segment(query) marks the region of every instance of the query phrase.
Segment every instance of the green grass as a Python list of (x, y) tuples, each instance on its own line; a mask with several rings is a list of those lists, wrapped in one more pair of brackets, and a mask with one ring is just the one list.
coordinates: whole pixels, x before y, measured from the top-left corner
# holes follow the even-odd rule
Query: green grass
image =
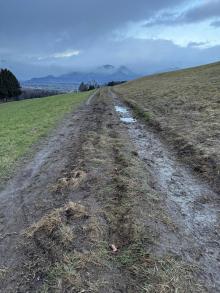
[(67, 94), (47, 97), (45, 98), (29, 100), (0, 104), (0, 178), (6, 177), (17, 160), (29, 151), (31, 146), (37, 142), (42, 137), (47, 135), (50, 129), (56, 125), (56, 123), (62, 119), (66, 113), (70, 112), (78, 107), (80, 103), (86, 99), (89, 95), (88, 93), (80, 93), (78, 94)]

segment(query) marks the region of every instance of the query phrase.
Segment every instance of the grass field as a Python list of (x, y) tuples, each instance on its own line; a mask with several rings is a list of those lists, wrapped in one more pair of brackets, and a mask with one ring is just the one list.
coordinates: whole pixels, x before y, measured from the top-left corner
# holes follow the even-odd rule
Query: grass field
[(75, 109), (83, 101), (88, 97), (89, 93), (81, 93), (79, 94), (67, 94), (48, 97), (39, 99), (27, 100), (2, 104), (0, 104), (0, 178), (7, 176), (9, 171), (14, 165), (14, 163), (28, 151), (31, 145), (37, 142), (42, 137), (48, 134), (48, 131), (67, 113)]
[(167, 141), (171, 145), (175, 146), (182, 158), (188, 163), (192, 164), (195, 169), (203, 174), (214, 184), (220, 188), (220, 149), (219, 145), (220, 135), (220, 63), (216, 63), (189, 69), (155, 75), (142, 78), (116, 87), (115, 90), (130, 106), (132, 106), (138, 115), (143, 117), (147, 122), (156, 127)]

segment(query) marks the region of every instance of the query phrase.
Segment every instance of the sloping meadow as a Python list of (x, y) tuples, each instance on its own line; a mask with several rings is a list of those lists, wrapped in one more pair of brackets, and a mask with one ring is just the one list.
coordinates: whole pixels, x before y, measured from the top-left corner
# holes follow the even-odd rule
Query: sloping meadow
[(114, 88), (117, 93), (132, 107), (136, 115), (143, 118), (147, 124), (153, 126), (156, 130), (161, 132), (161, 136), (165, 138), (168, 143), (175, 148), (179, 155), (185, 162), (190, 163), (194, 170), (200, 173), (213, 185), (219, 190), (220, 186), (220, 150), (219, 146), (220, 132), (220, 63), (217, 63), (195, 68), (166, 73), (155, 75), (132, 81)]

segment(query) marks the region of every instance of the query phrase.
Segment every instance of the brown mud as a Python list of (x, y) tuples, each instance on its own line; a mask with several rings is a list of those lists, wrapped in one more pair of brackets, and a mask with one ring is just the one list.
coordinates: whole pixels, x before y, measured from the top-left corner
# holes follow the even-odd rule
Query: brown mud
[(66, 119), (36, 154), (33, 160), (23, 166), (16, 176), (10, 180), (0, 195), (1, 202), (0, 213), (0, 292), (161, 292), (219, 292), (218, 276), (219, 270), (219, 236), (217, 228), (217, 213), (218, 209), (216, 195), (203, 181), (193, 175), (187, 167), (180, 165), (168, 148), (160, 140), (158, 136), (144, 125), (134, 119), (117, 97), (103, 88), (93, 96), (89, 101)]

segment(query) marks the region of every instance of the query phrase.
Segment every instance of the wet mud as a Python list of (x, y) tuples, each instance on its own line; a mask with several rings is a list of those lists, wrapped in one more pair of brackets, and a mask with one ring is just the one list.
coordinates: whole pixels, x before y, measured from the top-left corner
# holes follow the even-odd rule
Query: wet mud
[[(62, 254), (62, 246), (56, 252), (57, 230), (53, 237), (47, 235), (55, 252), (52, 258), (46, 241), (44, 249), (34, 242), (36, 250), (30, 252), (27, 244), (18, 252), (17, 247), (22, 233), (34, 225), (45, 222), (45, 216), (58, 209), (63, 213), (63, 206), (74, 201), (74, 207), (86, 207), (86, 217), (70, 222), (64, 216), (68, 229), (72, 229), (76, 234), (67, 250), (82, 255), (86, 259), (80, 272), (81, 282), (77, 290), (66, 289), (65, 281), (56, 292), (155, 292), (161, 292), (163, 287), (165, 292), (220, 292), (219, 277), (220, 273), (219, 202), (219, 195), (205, 182), (187, 166), (181, 163), (173, 152), (160, 137), (158, 133), (134, 117), (131, 110), (120, 101), (116, 95), (104, 89), (90, 97), (88, 101), (75, 112), (69, 115), (53, 133), (42, 143), (33, 159), (23, 165), (0, 193), (0, 272), (7, 268), (16, 270), (0, 286), (0, 292), (37, 292), (46, 277), (42, 272), (42, 267), (36, 267), (40, 259), (45, 266), (57, 259), (57, 255)], [(156, 281), (148, 280), (150, 291), (144, 291), (145, 278), (150, 277), (148, 273), (141, 278), (143, 261), (147, 271), (152, 266), (152, 279), (156, 276), (159, 263), (149, 257), (153, 256), (159, 259), (171, 255), (174, 259), (181, 260), (199, 269), (198, 279), (205, 285), (206, 291), (182, 291), (165, 282), (165, 287), (160, 286), (161, 276), (157, 276)], [(144, 253), (140, 259), (141, 263), (139, 272), (136, 268), (140, 257), (138, 247), (132, 248), (142, 225), (145, 236), (137, 241)], [(100, 245), (104, 245), (107, 260), (102, 258), (101, 263), (97, 263), (97, 258), (87, 263), (88, 256), (100, 254)], [(28, 282), (24, 284), (16, 268), (24, 269), (27, 259), (35, 269), (21, 276)], [(95, 230), (92, 245), (85, 229), (88, 221), (91, 230), (90, 218), (93, 220), (92, 226)], [(161, 221), (162, 213), (160, 207), (169, 216)], [(112, 244), (118, 249), (115, 255), (111, 250)], [(116, 262), (117, 257), (122, 260), (122, 267)], [(89, 290), (91, 285), (96, 286), (96, 291)], [(155, 192), (153, 200), (150, 196), (153, 190)], [(154, 213), (150, 218), (151, 206)], [(31, 263), (33, 254), (36, 261)], [(134, 266), (128, 266), (134, 260)], [(154, 244), (151, 238), (156, 238)], [(43, 233), (43, 240), (47, 239)], [(172, 276), (169, 283), (173, 282)]]
[(145, 124), (139, 121), (134, 118), (131, 110), (117, 98), (116, 94), (112, 93), (111, 94), (115, 101), (115, 110), (118, 112), (121, 122), (126, 125), (130, 137), (136, 148), (138, 155), (144, 163), (147, 169), (151, 174), (154, 188), (164, 200), (164, 206), (173, 222), (175, 226), (175, 233), (162, 229), (159, 231), (162, 244), (158, 248), (158, 254), (164, 254), (170, 251), (192, 263), (200, 268), (202, 272), (201, 279), (205, 279), (205, 283), (208, 285), (210, 292), (220, 292), (220, 246), (219, 223), (220, 218), (219, 195), (212, 190), (212, 187), (205, 182), (187, 166), (182, 164), (175, 156), (174, 152), (167, 146), (156, 132)]

